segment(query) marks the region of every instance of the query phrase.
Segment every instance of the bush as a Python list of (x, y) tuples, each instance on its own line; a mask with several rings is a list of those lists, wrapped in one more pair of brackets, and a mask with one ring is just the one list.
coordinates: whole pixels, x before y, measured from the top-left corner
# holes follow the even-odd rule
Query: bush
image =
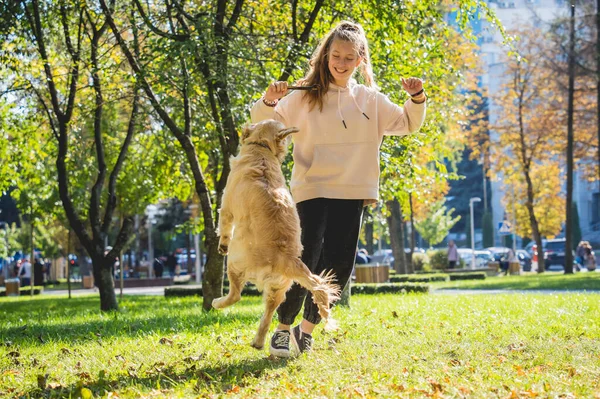
[[(351, 287), (352, 294), (367, 294), (390, 293), (406, 293), (410, 292), (421, 293), (429, 293), (429, 286), (422, 284), (400, 283), (387, 283), (385, 284), (353, 284)], [(165, 297), (202, 296), (202, 291), (200, 287), (165, 287)], [(262, 295), (254, 285), (245, 286), (242, 292), (242, 296), (258, 296)], [(224, 290), (225, 294), (228, 290)]]
[[(31, 290), (31, 286), (25, 286), (19, 288), (19, 295), (22, 296), (30, 295)], [(34, 286), (34, 295), (38, 295), (42, 293), (43, 291), (43, 286)], [(0, 291), (0, 297), (5, 296), (6, 296), (6, 292), (4, 287)]]
[[(202, 296), (202, 291), (201, 287), (165, 287), (165, 297), (175, 297), (198, 296)], [(263, 294), (253, 285), (248, 285), (243, 288), (242, 292), (242, 296), (260, 296)], [(224, 287), (224, 295), (228, 293), (229, 290), (228, 287)]]
[(448, 275), (441, 273), (435, 273), (437, 274), (423, 275), (400, 275), (394, 276), (389, 279), (392, 283), (408, 282), (415, 283), (422, 282), (422, 283), (438, 281), (448, 281)]
[(445, 270), (448, 264), (447, 251), (444, 249), (440, 249), (436, 250), (431, 250), (427, 252), (429, 259), (429, 264), (433, 270)]
[(453, 273), (449, 275), (450, 279), (450, 281), (459, 280), (483, 280), (487, 277), (485, 272), (467, 272), (465, 273)]
[(429, 286), (424, 284), (398, 283), (375, 284), (371, 283), (367, 284), (353, 284), (351, 287), (351, 294), (369, 294), (392, 293), (429, 293)]
[(418, 253), (413, 253), (412, 257), (412, 261), (413, 269), (415, 272), (420, 271), (422, 271), (428, 267), (430, 261), (428, 256), (424, 253), (420, 253), (416, 252)]

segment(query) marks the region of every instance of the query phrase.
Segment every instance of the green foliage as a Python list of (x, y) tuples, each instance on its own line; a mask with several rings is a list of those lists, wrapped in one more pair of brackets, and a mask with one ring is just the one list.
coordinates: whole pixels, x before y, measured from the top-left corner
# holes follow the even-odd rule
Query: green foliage
[(20, 231), (17, 227), (15, 223), (11, 225), (5, 225), (0, 231), (0, 257), (12, 256), (15, 252), (23, 250), (22, 246), (19, 239)]
[(423, 219), (415, 222), (415, 227), (424, 239), (432, 246), (437, 244), (443, 240), (447, 236), (449, 231), (460, 218), (460, 215), (453, 219), (452, 215), (454, 208), (447, 211), (443, 200), (435, 203), (431, 208), (428, 215)]

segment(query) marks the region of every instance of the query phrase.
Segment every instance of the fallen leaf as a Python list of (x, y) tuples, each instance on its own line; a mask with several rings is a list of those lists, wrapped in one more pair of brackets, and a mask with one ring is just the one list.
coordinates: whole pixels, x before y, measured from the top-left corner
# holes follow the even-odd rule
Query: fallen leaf
[(161, 344), (166, 345), (173, 345), (173, 341), (170, 339), (164, 337), (159, 340), (160, 345)]
[(397, 312), (396, 311), (392, 311), (392, 315), (394, 318), (398, 318), (399, 317)]
[(8, 356), (10, 356), (14, 358), (20, 357), (20, 352), (16, 351), (12, 351), (8, 353)]
[(93, 394), (91, 390), (87, 388), (82, 388), (81, 391), (81, 395), (82, 399), (91, 399), (93, 398)]
[(71, 354), (71, 351), (67, 348), (61, 348), (61, 352), (64, 354)]

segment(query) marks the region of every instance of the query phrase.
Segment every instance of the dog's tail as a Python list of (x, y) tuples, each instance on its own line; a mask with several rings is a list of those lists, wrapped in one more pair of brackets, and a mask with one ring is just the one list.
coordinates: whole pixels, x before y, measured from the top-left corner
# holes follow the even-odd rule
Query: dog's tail
[(325, 329), (335, 329), (335, 322), (330, 316), (331, 312), (330, 308), (333, 302), (339, 300), (341, 291), (339, 286), (333, 283), (335, 276), (331, 271), (327, 274), (324, 272), (319, 275), (311, 273), (307, 266), (298, 258), (294, 258), (294, 273), (293, 280), (311, 292), (313, 297), (313, 302), (317, 305), (320, 316), (326, 321)]

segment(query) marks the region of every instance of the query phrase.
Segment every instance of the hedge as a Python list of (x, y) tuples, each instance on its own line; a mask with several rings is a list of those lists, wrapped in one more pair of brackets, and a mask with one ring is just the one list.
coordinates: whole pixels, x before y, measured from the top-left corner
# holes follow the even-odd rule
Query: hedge
[[(411, 292), (418, 293), (429, 293), (429, 286), (424, 284), (398, 283), (387, 283), (385, 284), (352, 284), (351, 289), (352, 294), (368, 294), (391, 293), (407, 293)], [(201, 287), (165, 287), (165, 297), (203, 296)], [(258, 296), (262, 295), (255, 286), (249, 285), (242, 290), (242, 296)], [(224, 293), (228, 292), (224, 289)]]
[(450, 281), (459, 280), (483, 280), (487, 277), (485, 272), (470, 272), (468, 273), (454, 273), (449, 275), (450, 277)]
[(407, 282), (416, 283), (420, 282), (423, 283), (439, 281), (449, 281), (449, 274), (437, 273), (436, 274), (426, 275), (401, 275), (393, 276), (389, 278), (390, 282), (395, 283)]

